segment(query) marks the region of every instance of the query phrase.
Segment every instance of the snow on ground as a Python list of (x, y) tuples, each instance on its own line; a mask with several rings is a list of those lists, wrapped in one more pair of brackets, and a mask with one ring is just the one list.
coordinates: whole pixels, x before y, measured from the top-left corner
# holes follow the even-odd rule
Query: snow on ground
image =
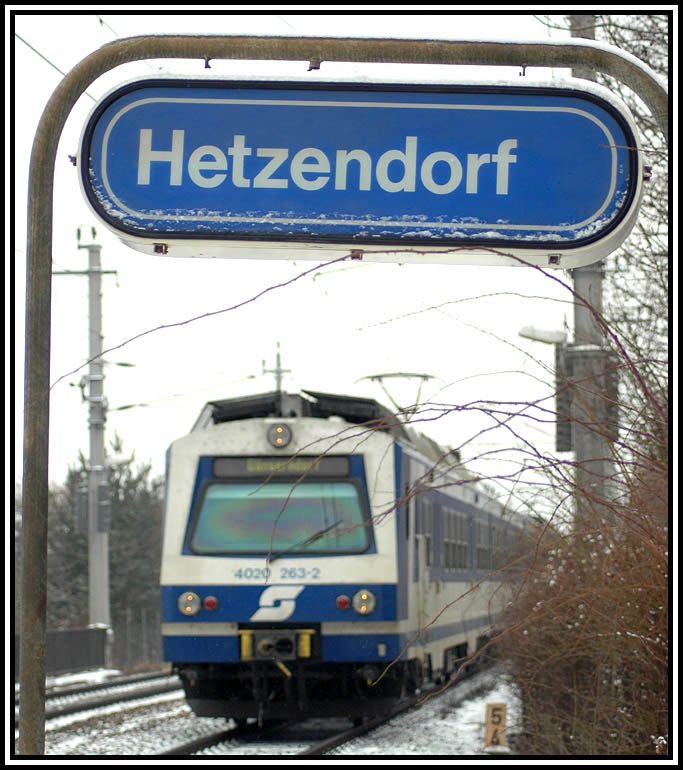
[[(102, 668), (92, 670), (73, 673), (67, 673), (59, 675), (51, 675), (46, 677), (46, 689), (68, 687), (74, 685), (84, 685), (95, 684), (105, 682), (114, 677), (122, 675), (121, 671), (114, 669), (107, 669)], [(20, 690), (19, 682), (15, 682), (14, 687), (16, 694)]]
[(439, 697), (426, 700), (421, 708), (409, 711), (363, 737), (332, 751), (329, 755), (344, 756), (353, 755), (447, 757), (487, 755), (484, 743), (486, 710), (486, 704), (505, 704), (507, 708), (507, 730), (509, 735), (520, 725), (521, 711), (517, 687), (498, 669), (490, 672), (484, 672), (460, 683), (454, 683)]
[(92, 670), (46, 677), (46, 688), (62, 687), (79, 684), (94, 684), (107, 681), (115, 677), (123, 675), (121, 671), (114, 669), (97, 669)]

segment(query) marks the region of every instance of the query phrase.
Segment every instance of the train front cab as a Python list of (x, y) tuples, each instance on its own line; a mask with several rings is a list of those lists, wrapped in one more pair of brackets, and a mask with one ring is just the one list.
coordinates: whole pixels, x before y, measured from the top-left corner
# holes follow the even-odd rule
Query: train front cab
[[(406, 657), (407, 636), (400, 619), (399, 594), (400, 575), (397, 554), (396, 477), (391, 437), (384, 433), (370, 433), (363, 441), (362, 452), (312, 457), (237, 456), (226, 453), (233, 430), (218, 425), (212, 440), (187, 437), (176, 442), (171, 451), (162, 583), (164, 656), (180, 674), (190, 705), (199, 716), (275, 719), (315, 714), (346, 715), (356, 719), (385, 710), (408, 688), (414, 688), (421, 673)], [(195, 469), (191, 496), (187, 497), (188, 480), (176, 477), (172, 465)], [(305, 430), (297, 423), (294, 432), (304, 443), (315, 438), (316, 421)], [(321, 437), (330, 433), (328, 424), (317, 427)], [(183, 506), (192, 513), (184, 517), (177, 515)], [(274, 530), (273, 510), (279, 517)], [(191, 460), (200, 445), (202, 454)]]

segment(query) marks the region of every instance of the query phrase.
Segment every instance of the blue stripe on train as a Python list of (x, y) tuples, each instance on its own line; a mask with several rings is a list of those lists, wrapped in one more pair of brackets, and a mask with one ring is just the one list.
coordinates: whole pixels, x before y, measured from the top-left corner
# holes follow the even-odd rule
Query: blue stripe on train
[(176, 636), (170, 635), (162, 637), (163, 645), (163, 660), (171, 662), (208, 662), (234, 662), (239, 660), (239, 637), (222, 635), (210, 636)]
[[(397, 634), (387, 633), (346, 635), (325, 633), (322, 638), (322, 660), (329, 662), (350, 662), (389, 661), (399, 658), (411, 644), (423, 644), (450, 637), (456, 638), (467, 632), (477, 629), (484, 633), (490, 631), (490, 617), (483, 616), (466, 621), (425, 629), (421, 636), (417, 632)], [(163, 635), (163, 660), (175, 662), (236, 662), (240, 661), (238, 636), (225, 634), (209, 635)]]
[[(396, 584), (375, 585), (371, 584), (304, 585), (288, 583), (271, 585), (207, 586), (182, 585), (176, 586), (161, 586), (161, 614), (163, 622), (257, 622), (261, 621), (294, 622), (354, 621), (367, 622), (397, 620), (396, 593)], [(376, 607), (370, 615), (362, 616), (350, 608), (343, 610), (336, 607), (336, 598), (342, 594), (352, 599), (355, 593), (364, 588), (371, 590), (376, 598)], [(202, 599), (209, 595), (218, 598), (218, 608), (213, 611), (202, 610), (195, 616), (183, 616), (178, 607), (178, 598), (184, 591), (193, 591)], [(272, 609), (270, 617), (254, 617), (260, 608)]]

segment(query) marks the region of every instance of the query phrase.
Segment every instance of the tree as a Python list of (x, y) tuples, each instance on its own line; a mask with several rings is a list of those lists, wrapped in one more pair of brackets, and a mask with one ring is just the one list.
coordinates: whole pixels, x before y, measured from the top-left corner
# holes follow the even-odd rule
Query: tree
[[(135, 466), (133, 457), (108, 466), (108, 483), (111, 499), (110, 532), (110, 598), (112, 617), (120, 616), (130, 608), (143, 609), (156, 613), (159, 605), (159, 576), (161, 548), (162, 480), (150, 478), (151, 465)], [(52, 629), (84, 626), (88, 624), (88, 547), (86, 517), (77, 513), (84, 503), (84, 481), (87, 477), (87, 462), (81, 454), (78, 465), (69, 468), (64, 486), (52, 485), (49, 491), (48, 536), (48, 591), (47, 626)], [(116, 456), (122, 452), (122, 442), (117, 436), (111, 446)]]
[[(652, 169), (644, 187), (643, 199), (634, 232), (624, 245), (609, 257), (606, 282), (605, 315), (611, 328), (622, 342), (627, 353), (637, 367), (637, 372), (625, 372), (620, 385), (620, 403), (627, 428), (643, 435), (641, 443), (648, 445), (650, 454), (668, 450), (663, 416), (668, 410), (669, 263), (668, 246), (669, 208), (668, 151), (658, 127), (640, 100), (612, 78), (603, 78), (604, 83), (628, 103), (638, 125), (646, 164)], [(636, 16), (597, 16), (598, 37), (629, 52), (650, 65), (664, 80), (668, 80), (669, 36), (670, 17), (662, 14), (640, 14)]]
[[(110, 563), (110, 595), (112, 616), (119, 616), (129, 608), (143, 608), (155, 613), (159, 606), (159, 580), (161, 549), (162, 480), (150, 478), (151, 465), (134, 467), (134, 456), (127, 461), (110, 465), (108, 478), (111, 500)], [(117, 436), (111, 447), (119, 455), (123, 449)]]
[(85, 459), (80, 456), (80, 467), (69, 468), (64, 486), (51, 485), (48, 494), (48, 577), (47, 628), (52, 629), (81, 627), (88, 625), (88, 555), (87, 532), (78, 518), (82, 481), (85, 470)]

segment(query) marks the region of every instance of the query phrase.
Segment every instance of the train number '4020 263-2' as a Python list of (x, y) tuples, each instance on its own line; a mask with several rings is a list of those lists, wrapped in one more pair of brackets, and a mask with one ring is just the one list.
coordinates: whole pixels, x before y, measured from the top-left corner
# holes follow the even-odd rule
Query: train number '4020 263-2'
[(233, 577), (239, 580), (267, 581), (271, 579), (284, 580), (299, 580), (303, 579), (318, 580), (321, 576), (321, 571), (319, 567), (288, 567), (282, 566), (275, 569), (268, 567), (249, 567), (236, 569), (233, 573)]

